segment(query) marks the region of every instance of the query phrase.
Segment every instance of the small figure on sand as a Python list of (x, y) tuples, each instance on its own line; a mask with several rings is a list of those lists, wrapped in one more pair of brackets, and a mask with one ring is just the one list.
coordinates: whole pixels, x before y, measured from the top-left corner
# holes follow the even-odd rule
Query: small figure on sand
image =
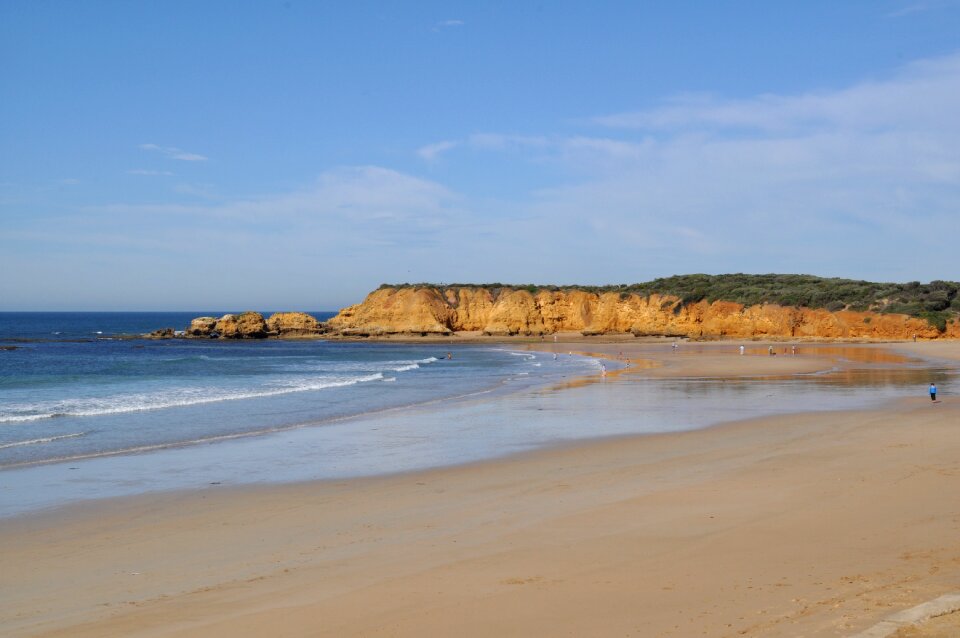
[(912, 337), (913, 342), (916, 342), (917, 340), (917, 335), (915, 334), (913, 334)]
[(741, 356), (744, 355), (745, 351), (745, 347), (742, 345), (740, 345), (739, 348), (739, 353)]
[(775, 356), (776, 353), (775, 353), (772, 345), (768, 347), (768, 352), (769, 356)]
[(672, 346), (673, 351), (677, 351), (679, 346), (678, 346), (677, 342), (673, 342), (671, 348)]
[(557, 342), (557, 336), (555, 333), (553, 336), (553, 341), (556, 342)]
[(797, 349), (795, 345), (792, 345), (791, 348), (792, 354), (795, 355), (797, 354)]
[(931, 400), (931, 401), (936, 402), (937, 387), (936, 387), (935, 383), (931, 382), (929, 388), (929, 392)]

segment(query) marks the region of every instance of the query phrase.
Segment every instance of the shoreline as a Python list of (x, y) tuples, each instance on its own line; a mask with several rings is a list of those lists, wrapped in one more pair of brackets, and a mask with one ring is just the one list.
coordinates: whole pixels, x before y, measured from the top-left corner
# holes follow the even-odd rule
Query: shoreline
[[(833, 352), (828, 356), (776, 357), (758, 356), (732, 357), (730, 344), (699, 345), (684, 350), (683, 356), (649, 349), (649, 344), (610, 345), (593, 344), (590, 351), (569, 351), (579, 356), (608, 362), (608, 373), (570, 377), (566, 380), (544, 379), (532, 385), (520, 380), (520, 387), (508, 387), (506, 380), (495, 387), (471, 393), (333, 418), (320, 422), (297, 423), (270, 429), (222, 435), (207, 439), (5, 466), (0, 472), (16, 473), (5, 489), (15, 491), (39, 480), (48, 492), (55, 486), (84, 501), (131, 496), (130, 490), (107, 486), (113, 483), (134, 481), (145, 486), (151, 484), (150, 471), (138, 469), (141, 464), (155, 472), (169, 472), (171, 462), (178, 472), (194, 479), (138, 489), (133, 494), (200, 489), (209, 483), (250, 485), (263, 482), (275, 484), (313, 480), (341, 480), (469, 464), (516, 454), (516, 449), (487, 450), (463, 459), (436, 459), (436, 465), (411, 465), (394, 469), (372, 468), (330, 476), (306, 476), (301, 472), (272, 479), (261, 477), (248, 481), (237, 481), (239, 466), (231, 464), (224, 474), (205, 472), (197, 465), (218, 451), (221, 465), (225, 457), (255, 471), (241, 446), (265, 445), (281, 454), (277, 436), (308, 443), (324, 437), (328, 426), (362, 426), (385, 420), (391, 426), (408, 424), (441, 411), (476, 419), (479, 414), (468, 406), (489, 406), (489, 400), (523, 397), (536, 392), (557, 392), (615, 380), (623, 375), (633, 380), (682, 378), (693, 379), (689, 373), (692, 365), (707, 379), (789, 379), (796, 375), (815, 374), (836, 370)], [(528, 441), (521, 449), (539, 449), (623, 436), (654, 433), (661, 430), (635, 432), (615, 430), (565, 438), (561, 432), (555, 438)], [(27, 515), (37, 510), (69, 504), (67, 498), (34, 497), (31, 504), (6, 502), (7, 511), (0, 520)], [(514, 352), (560, 350), (563, 356), (577, 343), (527, 344), (525, 348), (509, 349)], [(78, 481), (91, 480), (102, 483), (99, 494), (86, 498), (72, 486)], [(683, 430), (709, 427), (731, 418), (701, 419)], [(615, 351), (622, 349), (642, 358), (623, 359)], [(259, 465), (273, 461), (269, 456), (258, 455)], [(64, 470), (82, 470), (75, 475)], [(471, 343), (468, 347), (484, 347)]]
[[(7, 555), (0, 585), (21, 617), (6, 614), (0, 623), (16, 635), (256, 635), (282, 628), (292, 635), (404, 635), (459, 633), (467, 636), (573, 632), (582, 635), (622, 635), (658, 627), (656, 635), (716, 635), (840, 635), (870, 626), (892, 611), (948, 591), (960, 572), (957, 511), (931, 492), (954, 493), (960, 488), (958, 407), (952, 398), (932, 407), (922, 398), (900, 399), (884, 409), (767, 416), (684, 432), (634, 435), (586, 441), (445, 468), (374, 477), (280, 485), (229, 487), (123, 498), (4, 521), (0, 536)], [(791, 357), (749, 357), (767, 368)], [(960, 361), (960, 344), (936, 354)], [(930, 349), (917, 344), (907, 349), (928, 357)], [(682, 366), (667, 370), (683, 379)]]

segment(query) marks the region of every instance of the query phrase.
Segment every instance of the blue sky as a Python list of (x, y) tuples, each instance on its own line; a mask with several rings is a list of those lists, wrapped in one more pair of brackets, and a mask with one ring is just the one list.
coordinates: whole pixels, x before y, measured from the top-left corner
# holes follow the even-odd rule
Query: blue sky
[(0, 12), (0, 310), (335, 309), (358, 301), (382, 282), (628, 283), (682, 273), (787, 272), (886, 281), (960, 279), (960, 2), (944, 0), (880, 0), (865, 2), (326, 3), (322, 2), (65, 2), (5, 0)]

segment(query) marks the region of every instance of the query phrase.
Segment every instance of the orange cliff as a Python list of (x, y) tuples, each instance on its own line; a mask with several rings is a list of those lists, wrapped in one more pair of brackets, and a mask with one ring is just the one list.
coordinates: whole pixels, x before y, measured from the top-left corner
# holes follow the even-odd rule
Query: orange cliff
[(575, 289), (531, 292), (515, 289), (408, 287), (385, 287), (369, 294), (362, 303), (345, 308), (327, 323), (330, 328), (344, 335), (443, 334), (466, 331), (478, 331), (491, 335), (527, 335), (572, 331), (588, 334), (623, 333), (631, 332), (637, 336), (652, 335), (746, 338), (752, 337), (902, 339), (960, 338), (960, 320), (949, 320), (944, 333), (924, 320), (906, 315), (787, 307), (769, 304), (745, 307), (735, 302), (705, 301), (683, 305), (677, 297), (610, 292), (594, 293)]

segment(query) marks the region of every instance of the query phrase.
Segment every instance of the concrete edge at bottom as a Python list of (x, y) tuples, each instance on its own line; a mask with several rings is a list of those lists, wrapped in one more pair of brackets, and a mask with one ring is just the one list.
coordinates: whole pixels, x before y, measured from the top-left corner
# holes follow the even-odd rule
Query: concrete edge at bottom
[(960, 611), (960, 593), (947, 594), (905, 610), (894, 613), (870, 628), (854, 635), (849, 638), (887, 638), (893, 634), (902, 627), (918, 624), (931, 618), (953, 612)]

